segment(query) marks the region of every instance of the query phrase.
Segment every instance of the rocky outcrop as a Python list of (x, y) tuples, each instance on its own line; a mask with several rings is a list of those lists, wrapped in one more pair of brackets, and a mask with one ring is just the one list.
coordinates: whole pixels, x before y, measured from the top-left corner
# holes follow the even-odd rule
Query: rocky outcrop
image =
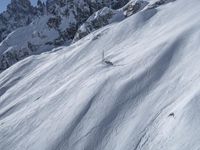
[(0, 70), (3, 70), (7, 68), (18, 61), (21, 60), (26, 57), (35, 54), (39, 54), (54, 48), (56, 39), (59, 38), (59, 32), (56, 30), (47, 26), (48, 21), (50, 17), (48, 16), (45, 16), (38, 18), (35, 20), (30, 24), (28, 26), (22, 27), (9, 34), (7, 38), (3, 40), (0, 44)]
[(124, 19), (123, 11), (119, 10), (114, 10), (110, 8), (106, 7), (103, 8), (96, 12), (91, 16), (87, 19), (85, 23), (83, 23), (77, 31), (75, 36), (74, 37), (73, 43), (84, 37), (93, 31), (94, 31), (104, 26), (116, 21), (120, 21), (120, 20)]
[(174, 0), (158, 0), (152, 3), (148, 6), (148, 9), (153, 9), (165, 4), (176, 1)]
[[(52, 21), (59, 20), (61, 17), (63, 21), (61, 30), (59, 30), (62, 34), (60, 38), (64, 38), (64, 40), (71, 40), (73, 39), (77, 29), (83, 23), (95, 12), (104, 7), (108, 7), (111, 8), (116, 9), (120, 8), (126, 4), (130, 0), (96, 0), (92, 1), (88, 0), (47, 0), (46, 4), (40, 0), (38, 0), (37, 5), (36, 7), (33, 7), (30, 2), (30, 0), (11, 0), (11, 2), (8, 6), (7, 10), (1, 14), (0, 15), (0, 42), (7, 37), (7, 35), (16, 29), (20, 27), (26, 26), (30, 24), (35, 18), (40, 17), (44, 15), (48, 15), (53, 16), (49, 21), (48, 23), (52, 23)], [(51, 27), (51, 24), (47, 24), (50, 25)]]
[(37, 13), (37, 9), (34, 9), (36, 8), (32, 6), (29, 0), (11, 0), (11, 3), (7, 6), (7, 10), (1, 14), (0, 15), (0, 41), (1, 41), (6, 38), (7, 35), (14, 30), (20, 27), (25, 26), (31, 23), (32, 21), (35, 17)]
[(144, 8), (149, 4), (147, 1), (140, 0), (138, 1), (131, 1), (126, 5), (122, 8), (117, 10), (110, 9), (112, 8), (105, 7), (96, 12), (91, 16), (81, 25), (77, 31), (76, 35), (74, 37), (73, 43), (84, 37), (95, 30), (99, 29), (100, 28), (113, 22), (120, 21), (126, 17), (128, 17), (136, 13)]
[(10, 47), (4, 54), (0, 56), (0, 71), (1, 71), (9, 67), (13, 64), (26, 57), (30, 55), (31, 53), (30, 49), (26, 48), (18, 49), (13, 48), (15, 47)]
[[(126, 4), (127, 4), (129, 0), (96, 0), (92, 1), (88, 0), (74, 0), (47, 0), (47, 11), (51, 14), (55, 16), (54, 18), (55, 22), (55, 17), (56, 17), (58, 21), (61, 17), (63, 21), (64, 22), (61, 22), (59, 28), (58, 26), (56, 27), (61, 36), (59, 38), (59, 44), (63, 44), (64, 43), (60, 41), (72, 41), (79, 27), (93, 14), (104, 7), (108, 7), (114, 9), (120, 8)], [(52, 17), (51, 20), (53, 19)]]
[(139, 1), (131, 1), (125, 6), (123, 8), (124, 13), (126, 17), (128, 17), (136, 13), (146, 7), (149, 3), (149, 2), (141, 0), (137, 0)]

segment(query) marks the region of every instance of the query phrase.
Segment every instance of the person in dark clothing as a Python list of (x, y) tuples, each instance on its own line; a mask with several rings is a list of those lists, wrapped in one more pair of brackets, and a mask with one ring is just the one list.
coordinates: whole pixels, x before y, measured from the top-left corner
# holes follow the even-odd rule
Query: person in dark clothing
[(168, 117), (172, 117), (175, 118), (175, 116), (174, 112), (173, 112), (169, 114)]

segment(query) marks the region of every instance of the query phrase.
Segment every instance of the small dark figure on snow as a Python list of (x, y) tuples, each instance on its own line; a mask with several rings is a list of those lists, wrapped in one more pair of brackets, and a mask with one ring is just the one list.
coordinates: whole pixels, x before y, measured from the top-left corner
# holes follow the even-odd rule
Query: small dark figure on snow
[(114, 65), (111, 61), (105, 60), (103, 60), (105, 64), (106, 62), (107, 65), (114, 66)]
[(168, 117), (172, 117), (175, 118), (175, 114), (173, 112), (169, 114)]
[(103, 50), (102, 59), (103, 63), (104, 63), (109, 66), (114, 66), (113, 62), (110, 61), (105, 58), (104, 52)]

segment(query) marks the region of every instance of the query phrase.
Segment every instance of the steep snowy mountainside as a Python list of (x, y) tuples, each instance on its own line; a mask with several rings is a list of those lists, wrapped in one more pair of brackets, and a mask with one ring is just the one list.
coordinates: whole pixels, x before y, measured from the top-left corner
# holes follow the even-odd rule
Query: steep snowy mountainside
[(111, 8), (105, 7), (96, 12), (89, 17), (79, 28), (76, 33), (74, 37), (73, 42), (75, 42), (79, 40), (87, 35), (92, 32), (102, 27), (115, 22), (118, 22), (142, 10), (146, 6), (150, 3), (147, 3), (149, 2), (141, 0), (137, 1), (133, 0), (135, 1), (131, 1), (125, 6), (120, 9), (116, 10), (114, 10)]
[(11, 33), (1, 44), (0, 42), (0, 69), (3, 70), (7, 68), (13, 64), (23, 59), (24, 58), (34, 54), (39, 54), (54, 48), (56, 44), (56, 42), (60, 35), (58, 31), (54, 28), (50, 28), (47, 24), (48, 20), (49, 20), (50, 16), (44, 16), (41, 18), (37, 19), (34, 21), (28, 26), (20, 28)]
[[(198, 150), (200, 146), (200, 120), (199, 116), (200, 110), (200, 73), (199, 69), (200, 59), (200, 48), (199, 44), (200, 38), (200, 0), (178, 0), (159, 7), (148, 8), (120, 22), (106, 26), (92, 33), (68, 47), (61, 47), (39, 55), (31, 56), (15, 64), (0, 74), (0, 149), (7, 150), (78, 150), (167, 150)], [(103, 61), (102, 54), (105, 58), (114, 64), (109, 65)]]
[[(28, 25), (18, 29), (9, 34), (7, 38), (3, 40), (0, 44), (0, 70), (4, 70), (6, 69), (15, 63), (31, 55), (35, 54), (39, 54), (43, 52), (51, 50), (56, 47), (64, 45), (70, 45), (71, 41), (75, 42), (92, 32), (98, 29), (111, 23), (120, 21), (131, 15), (141, 11), (144, 7), (148, 5), (147, 1), (140, 0), (136, 1), (131, 1), (125, 6), (117, 10), (111, 9), (116, 7), (116, 5), (107, 3), (107, 1), (103, 2), (98, 6), (99, 2), (95, 2), (69, 1), (70, 2), (51, 0), (53, 1), (47, 1), (47, 6), (39, 0), (38, 4), (37, 11), (37, 16), (32, 23)], [(19, 4), (13, 0), (11, 4), (14, 8), (20, 7), (23, 3)], [(126, 1), (115, 2), (120, 6), (124, 5)], [(83, 6), (88, 9), (80, 10)], [(102, 7), (103, 9), (97, 10)], [(97, 12), (91, 13), (96, 10)], [(25, 4), (28, 2), (25, 0)], [(109, 6), (110, 8), (104, 6)], [(78, 28), (79, 24), (81, 26)], [(17, 5), (18, 7), (14, 6)]]
[(106, 7), (103, 8), (96, 12), (92, 15), (80, 26), (75, 35), (73, 41), (73, 43), (88, 35), (90, 33), (96, 30), (109, 24), (114, 22), (118, 22), (124, 19), (125, 17), (124, 12), (121, 10), (114, 10), (110, 8)]
[(76, 25), (80, 25), (84, 21), (93, 13), (98, 10), (104, 7), (110, 7), (114, 9), (116, 9), (120, 8), (125, 5), (128, 1), (129, 0), (102, 0), (98, 1), (72, 0), (47, 0), (46, 3), (42, 0), (38, 0), (36, 6), (32, 6), (30, 0), (11, 0), (11, 3), (7, 6), (7, 10), (0, 14), (0, 41), (4, 40), (7, 36), (10, 33), (16, 29), (20, 27), (22, 27), (26, 26), (31, 23), (34, 19), (48, 14), (53, 15), (57, 17), (65, 17), (70, 16), (71, 26), (76, 27), (77, 29)]
[(129, 3), (128, 3), (123, 7), (124, 15), (127, 17), (132, 15), (138, 12), (144, 8), (145, 6), (150, 5), (150, 4), (148, 0), (130, 0)]
[[(120, 1), (116, 0), (109, 1), (105, 0), (100, 1), (66, 0), (47, 0), (47, 4), (39, 0), (36, 7), (31, 6), (30, 0), (12, 0), (11, 4), (8, 6), (8, 10), (1, 15), (0, 22), (2, 25), (0, 28), (0, 35), (4, 40), (0, 44), (0, 70), (4, 70), (22, 59), (34, 54), (39, 54), (42, 52), (47, 51), (59, 46), (68, 45), (71, 43), (75, 36), (79, 27), (92, 15), (97, 11), (103, 7), (107, 7), (115, 9), (119, 8), (125, 5), (129, 1), (127, 0)], [(94, 26), (92, 31), (105, 25), (112, 22), (107, 21), (103, 16), (99, 16), (98, 21), (99, 25)], [(18, 24), (9, 19), (13, 17), (16, 22), (26, 22), (26, 24)], [(16, 8), (18, 11), (15, 16), (13, 15)], [(123, 14), (121, 10), (121, 17), (123, 17)], [(8, 38), (4, 39), (9, 33)], [(17, 27), (21, 27), (14, 31)], [(42, 28), (46, 31), (41, 31)], [(28, 14), (25, 13), (30, 10)], [(79, 39), (84, 36), (79, 37)], [(8, 23), (9, 25), (7, 29)], [(14, 28), (10, 28), (10, 26)], [(12, 33), (9, 32), (13, 31)], [(21, 40), (14, 40), (19, 39)]]

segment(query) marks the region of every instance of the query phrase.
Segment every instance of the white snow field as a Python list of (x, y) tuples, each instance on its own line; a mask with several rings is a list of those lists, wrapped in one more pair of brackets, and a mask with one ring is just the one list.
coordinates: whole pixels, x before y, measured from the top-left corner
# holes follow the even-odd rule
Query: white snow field
[[(92, 33), (88, 36), (68, 47), (61, 47), (42, 54), (29, 57), (17, 63), (0, 74), (0, 150), (200, 150), (200, 14), (200, 0), (178, 0), (156, 8), (146, 9), (118, 23), (114, 23)], [(106, 59), (115, 65), (109, 65), (102, 62), (103, 51)]]

